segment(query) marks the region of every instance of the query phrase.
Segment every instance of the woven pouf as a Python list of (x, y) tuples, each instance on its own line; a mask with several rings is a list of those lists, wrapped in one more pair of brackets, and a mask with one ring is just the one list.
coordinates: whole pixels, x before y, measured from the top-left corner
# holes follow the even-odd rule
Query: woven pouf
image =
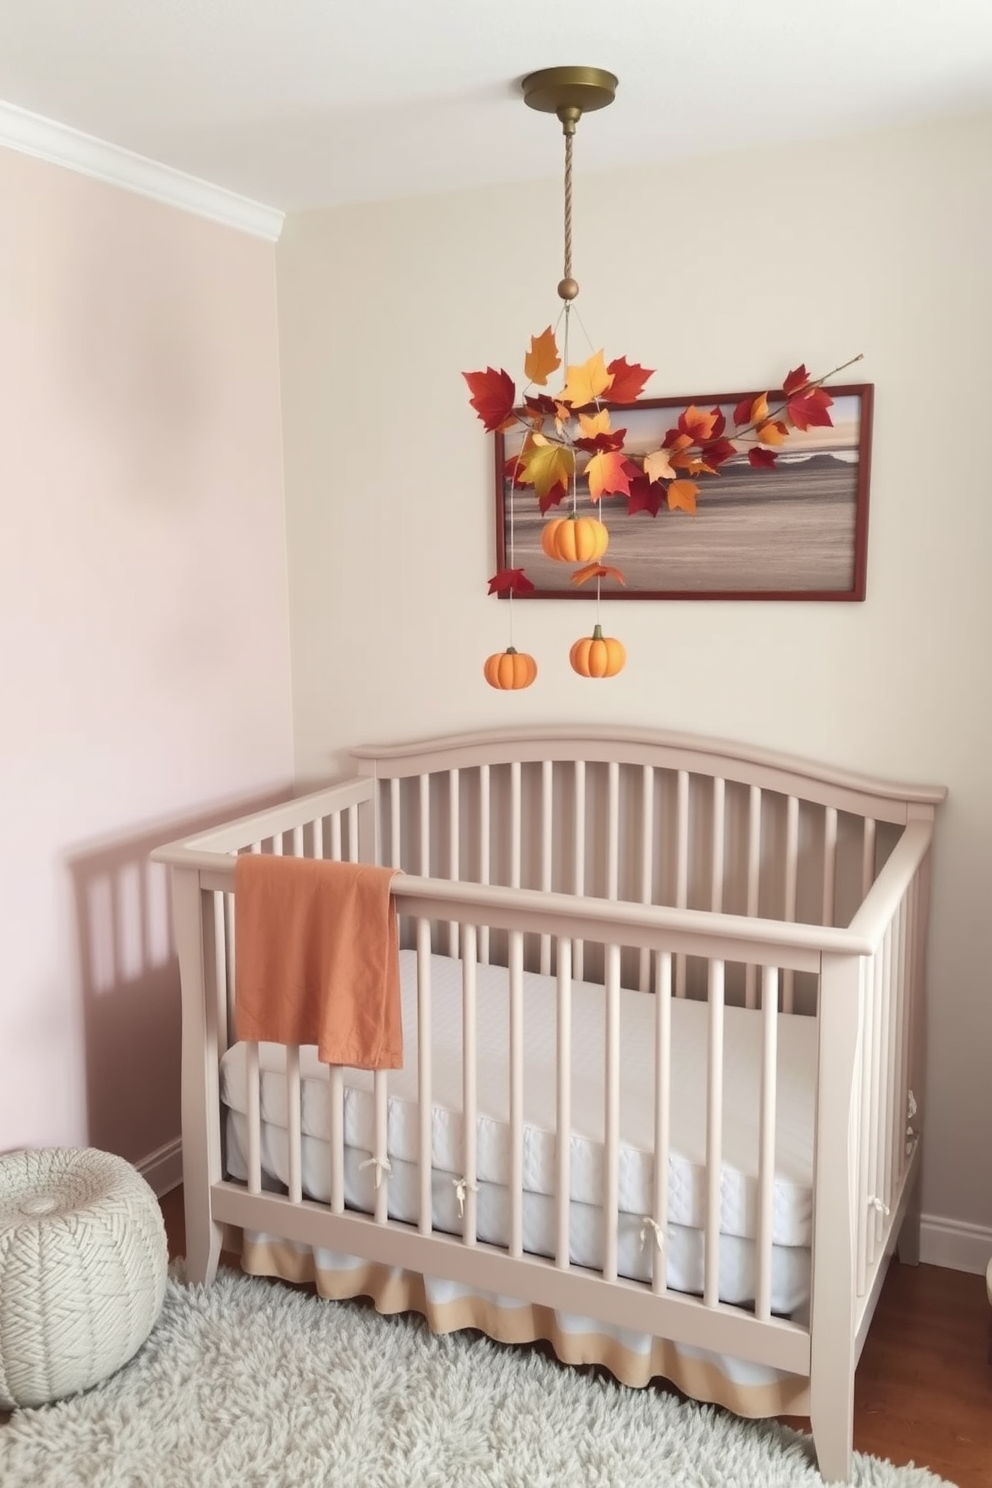
[(0, 1408), (35, 1406), (84, 1390), (109, 1376), (135, 1354), (156, 1323), (163, 1301), (168, 1263), (167, 1243), (161, 1212), (154, 1193), (138, 1172), (122, 1158), (95, 1149), (47, 1149), (0, 1155)]

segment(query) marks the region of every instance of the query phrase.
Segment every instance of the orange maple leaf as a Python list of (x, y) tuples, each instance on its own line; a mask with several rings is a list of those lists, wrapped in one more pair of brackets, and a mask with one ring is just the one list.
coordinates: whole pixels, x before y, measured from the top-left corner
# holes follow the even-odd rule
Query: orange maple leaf
[(670, 510), (683, 510), (693, 515), (696, 511), (696, 498), (700, 489), (697, 484), (688, 480), (679, 479), (672, 482), (667, 489), (667, 502)]
[(568, 367), (566, 386), (559, 396), (561, 402), (575, 410), (595, 402), (608, 390), (613, 381), (613, 376), (607, 368), (603, 359), (603, 353), (600, 349), (583, 363)]
[(525, 374), (530, 382), (541, 385), (546, 385), (550, 374), (561, 365), (561, 360), (552, 328), (550, 324), (538, 337), (531, 337), (531, 350), (525, 355), (524, 366)]
[(785, 424), (780, 420), (773, 420), (768, 419), (758, 424), (756, 431), (756, 437), (761, 444), (775, 446), (781, 445), (788, 437), (788, 430)]
[(585, 472), (589, 485), (590, 498), (594, 501), (599, 501), (604, 494), (618, 494), (629, 495), (630, 470), (628, 462), (622, 451), (601, 451), (590, 459)]
[(571, 583), (578, 585), (582, 585), (592, 578), (611, 578), (623, 585), (627, 583), (620, 570), (597, 562), (593, 562), (576, 571), (572, 576)]
[(583, 413), (579, 413), (579, 424), (583, 435), (589, 438), (595, 438), (597, 434), (609, 432), (611, 427), (609, 410), (603, 409), (591, 416)]
[(698, 443), (704, 443), (712, 437), (719, 415), (718, 409), (708, 413), (698, 408), (694, 405), (690, 405), (679, 418), (679, 430), (691, 436), (691, 442)]

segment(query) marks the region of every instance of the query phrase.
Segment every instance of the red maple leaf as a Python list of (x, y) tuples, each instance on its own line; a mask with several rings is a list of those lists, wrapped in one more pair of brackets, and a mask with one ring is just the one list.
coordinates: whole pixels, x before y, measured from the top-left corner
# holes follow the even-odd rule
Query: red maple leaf
[(511, 481), (518, 487), (522, 487), (527, 484), (522, 478), (526, 473), (526, 468), (518, 455), (511, 456), (504, 461), (503, 472), (504, 478)]
[(533, 591), (535, 586), (525, 575), (523, 568), (511, 568), (498, 571), (489, 581), (488, 594), (513, 594), (524, 595)]
[(621, 449), (627, 432), (626, 428), (614, 431), (602, 432), (590, 437), (579, 438), (574, 441), (576, 447), (591, 454), (603, 451), (613, 451)]
[(809, 385), (809, 375), (803, 363), (799, 367), (789, 372), (783, 384), (783, 395), (788, 399)]
[(606, 396), (611, 403), (626, 404), (636, 402), (648, 378), (653, 375), (653, 369), (646, 369), (638, 364), (628, 364), (625, 357), (619, 357), (608, 364), (607, 370), (614, 377)]
[(730, 441), (724, 438), (718, 438), (702, 447), (701, 456), (706, 465), (713, 467), (718, 466), (736, 454), (736, 449)]
[(817, 387), (790, 398), (787, 405), (788, 416), (797, 429), (804, 430), (810, 427), (832, 427), (832, 419), (829, 410), (834, 401), (821, 387)]
[(493, 432), (504, 426), (512, 413), (516, 396), (514, 382), (505, 371), (497, 371), (490, 367), (484, 372), (462, 373), (472, 394), (470, 404), (476, 411), (488, 432)]
[(641, 512), (647, 512), (653, 517), (657, 517), (665, 487), (662, 482), (653, 482), (643, 475), (639, 475), (630, 481), (628, 508), (629, 517)]
[(749, 450), (748, 455), (748, 459), (751, 466), (756, 467), (773, 467), (776, 462), (776, 456), (774, 452), (767, 449), (755, 447)]
[(568, 488), (566, 484), (559, 483), (552, 487), (543, 495), (539, 497), (539, 509), (543, 515), (553, 506), (559, 505), (568, 492)]
[(747, 397), (738, 402), (734, 411), (734, 422), (737, 427), (752, 422), (752, 409), (754, 400), (750, 397)]
[(547, 416), (555, 416), (557, 404), (549, 395), (527, 395), (524, 400), (527, 407), (537, 413)]

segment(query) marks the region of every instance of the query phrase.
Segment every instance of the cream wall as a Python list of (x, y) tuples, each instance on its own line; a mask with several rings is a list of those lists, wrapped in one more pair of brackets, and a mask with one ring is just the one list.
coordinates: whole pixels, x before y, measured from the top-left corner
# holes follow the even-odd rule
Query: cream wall
[(165, 878), (147, 867), (147, 849), (194, 816), (287, 783), (293, 770), (274, 259), (273, 246), (26, 156), (0, 150), (0, 510), (0, 823), (0, 1146), (95, 1143), (140, 1161), (179, 1138), (178, 976), (169, 938)]
[(660, 369), (647, 389), (659, 396), (768, 385), (800, 360), (820, 372), (863, 350), (856, 378), (876, 383), (867, 601), (863, 604), (623, 603), (606, 612), (629, 649), (628, 670), (611, 682), (580, 681), (566, 665), (569, 642), (589, 625), (591, 604), (541, 603), (517, 606), (517, 643), (536, 653), (542, 672), (530, 692), (500, 696), (483, 683), (481, 659), (506, 643), (505, 605), (485, 594), (494, 566), (491, 445), (468, 406), (461, 370), (501, 364), (518, 377), (527, 338), (554, 318), (560, 263), (560, 185), (558, 180), (291, 217), (277, 248), (297, 770), (307, 780), (340, 770), (347, 745), (518, 721), (604, 720), (712, 732), (887, 774), (948, 784), (936, 859), (924, 1203), (933, 1247), (983, 1245), (992, 1221), (992, 996), (992, 883), (986, 866), (992, 838), (992, 713), (987, 655), (992, 609), (988, 569), (992, 516), (987, 490), (988, 328), (992, 320), (992, 223), (986, 166), (992, 152), (992, 117), (577, 178), (575, 271), (584, 288), (578, 304), (593, 345)]

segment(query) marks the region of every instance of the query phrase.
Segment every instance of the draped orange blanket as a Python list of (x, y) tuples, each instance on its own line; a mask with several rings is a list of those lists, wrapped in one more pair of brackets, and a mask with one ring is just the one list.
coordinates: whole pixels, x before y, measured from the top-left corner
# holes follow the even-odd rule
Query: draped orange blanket
[(395, 870), (367, 865), (269, 855), (240, 854), (235, 864), (235, 996), (238, 1035), (241, 1039), (316, 1045), (321, 1062), (369, 1069), (401, 1069), (403, 1061), (397, 922), (389, 887)]

